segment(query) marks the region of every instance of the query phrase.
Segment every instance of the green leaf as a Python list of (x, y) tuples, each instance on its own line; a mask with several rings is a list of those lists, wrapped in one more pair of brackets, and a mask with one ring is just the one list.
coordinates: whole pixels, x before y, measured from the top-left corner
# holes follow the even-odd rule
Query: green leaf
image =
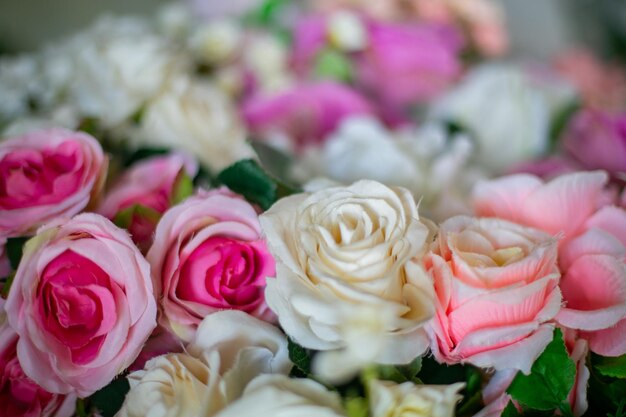
[(142, 217), (149, 220), (155, 224), (157, 224), (162, 214), (147, 206), (144, 206), (139, 204), (135, 204), (119, 211), (115, 216), (113, 221), (115, 225), (119, 227), (124, 229), (128, 229), (132, 223), (133, 217), (135, 216)]
[(294, 363), (295, 367), (305, 375), (310, 374), (311, 364), (311, 357), (309, 351), (293, 341), (289, 337), (288, 342), (288, 348), (289, 356), (290, 360)]
[(27, 237), (15, 237), (13, 238), (7, 238), (5, 246), (10, 265), (13, 270), (17, 269), (23, 253), (23, 247), (25, 243), (29, 238)]
[(532, 366), (530, 375), (517, 374), (507, 391), (514, 399), (530, 408), (540, 410), (554, 410), (560, 408), (562, 403), (564, 402), (575, 381), (576, 369), (574, 362), (569, 357), (563, 339), (561, 330), (556, 328), (553, 339)]
[(123, 403), (124, 399), (130, 388), (129, 384), (126, 378), (121, 377), (114, 380), (108, 385), (95, 393), (89, 398), (91, 407), (99, 411), (100, 414), (104, 417), (113, 417), (120, 409)]
[(344, 402), (344, 406), (346, 413), (348, 417), (368, 417), (369, 413), (369, 407), (368, 402), (365, 398), (361, 397), (353, 397), (347, 398)]
[(513, 401), (509, 401), (507, 405), (503, 411), (501, 415), (501, 417), (520, 417), (523, 415), (521, 414), (520, 414), (515, 406), (512, 402)]
[(353, 78), (354, 72), (351, 61), (342, 53), (336, 50), (328, 48), (321, 51), (316, 57), (314, 73), (318, 78), (331, 79), (344, 82), (350, 82)]
[(392, 381), (397, 383), (401, 383), (409, 381), (416, 383), (422, 383), (417, 376), (421, 368), (422, 358), (420, 355), (407, 365), (393, 366), (395, 365), (377, 365), (375, 371), (378, 379)]
[(170, 204), (175, 205), (180, 203), (193, 194), (194, 186), (192, 178), (182, 169), (175, 182), (170, 199)]
[(598, 355), (592, 355), (592, 361), (596, 370), (602, 375), (609, 377), (612, 377), (622, 379), (626, 379), (626, 354), (618, 357), (605, 357)]
[(220, 172), (217, 178), (219, 182), (225, 185), (233, 191), (244, 196), (248, 201), (258, 204), (263, 210), (267, 210), (275, 201), (296, 191), (284, 184), (273, 178), (262, 169), (256, 161), (250, 159), (239, 161)]
[(563, 132), (568, 125), (573, 116), (577, 113), (581, 106), (580, 102), (574, 101), (561, 108), (554, 118), (550, 127), (549, 140), (549, 146), (552, 151), (556, 150)]
[(125, 159), (124, 164), (127, 167), (141, 160), (150, 158), (170, 154), (171, 150), (167, 148), (142, 148), (137, 150), (131, 154)]
[(448, 385), (457, 382), (466, 382), (466, 366), (462, 365), (454, 365), (450, 366), (437, 363), (435, 359), (431, 356), (422, 357), (422, 367), (418, 375), (424, 384), (431, 384), (435, 385), (442, 384)]
[(5, 299), (8, 297), (9, 291), (13, 282), (15, 276), (15, 272), (12, 272), (6, 279), (3, 283), (2, 286), (0, 293), (0, 296)]

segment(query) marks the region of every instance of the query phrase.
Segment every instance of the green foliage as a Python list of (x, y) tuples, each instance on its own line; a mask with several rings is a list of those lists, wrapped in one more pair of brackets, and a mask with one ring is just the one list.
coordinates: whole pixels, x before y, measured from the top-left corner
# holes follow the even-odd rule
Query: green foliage
[(136, 204), (119, 211), (116, 215), (113, 221), (117, 226), (121, 228), (128, 229), (132, 222), (134, 216), (142, 217), (149, 220), (155, 224), (160, 220), (161, 214), (155, 210), (149, 207), (138, 204)]
[(108, 385), (95, 393), (88, 399), (90, 407), (95, 410), (98, 410), (103, 417), (113, 417), (120, 409), (123, 403), (124, 399), (130, 388), (127, 378), (121, 377), (114, 380)]
[(592, 361), (593, 365), (597, 372), (604, 376), (609, 377), (621, 379), (626, 379), (626, 354), (618, 357), (605, 357), (598, 355), (592, 355)]
[(342, 53), (334, 49), (328, 48), (321, 51), (316, 58), (314, 72), (317, 77), (327, 79), (331, 79), (343, 82), (349, 82), (353, 79), (354, 71), (351, 61)]
[(194, 190), (194, 186), (192, 178), (183, 171), (185, 170), (181, 170), (175, 182), (170, 199), (170, 204), (175, 205), (180, 203), (193, 194)]
[(167, 148), (142, 148), (135, 151), (127, 156), (124, 161), (124, 165), (127, 167), (132, 165), (137, 162), (142, 160), (158, 156), (162, 156), (171, 153), (171, 150)]
[(501, 413), (501, 417), (520, 417), (522, 416), (512, 402), (513, 401), (509, 401), (502, 414)]
[(13, 238), (8, 238), (5, 246), (10, 265), (13, 270), (17, 269), (23, 253), (23, 247), (29, 237), (15, 237)]
[(512, 398), (530, 409), (541, 410), (548, 410), (563, 409), (563, 403), (567, 401), (567, 396), (575, 381), (576, 369), (574, 362), (569, 358), (560, 329), (556, 329), (552, 340), (532, 366), (530, 375), (517, 374), (507, 391)]
[(368, 402), (365, 398), (361, 397), (347, 397), (344, 402), (344, 406), (346, 413), (348, 417), (368, 417), (369, 413), (369, 406)]
[(295, 364), (294, 370), (298, 371), (295, 376), (309, 376), (311, 369), (311, 356), (309, 351), (293, 341), (290, 337), (288, 340), (288, 346), (289, 358)]
[(9, 291), (13, 282), (15, 275), (13, 271), (6, 279), (2, 281), (2, 284), (0, 292), (0, 297), (4, 298), (5, 299), (8, 297)]
[(572, 118), (578, 111), (581, 108), (581, 104), (577, 101), (573, 101), (562, 108), (555, 116), (550, 127), (549, 140), (550, 138), (550, 150), (554, 151), (558, 148), (559, 142), (561, 138), (562, 134)]
[(411, 382), (416, 383), (421, 383), (421, 381), (417, 376), (417, 375), (421, 369), (422, 357), (420, 355), (407, 365), (379, 365), (375, 367), (374, 372), (377, 379), (391, 381), (397, 383)]

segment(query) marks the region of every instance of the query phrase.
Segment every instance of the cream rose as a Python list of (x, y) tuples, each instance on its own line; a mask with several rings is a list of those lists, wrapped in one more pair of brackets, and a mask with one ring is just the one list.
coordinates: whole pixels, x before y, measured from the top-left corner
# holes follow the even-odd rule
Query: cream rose
[(246, 141), (244, 128), (236, 113), (234, 105), (227, 96), (211, 84), (184, 76), (172, 80), (161, 95), (149, 103), (143, 116), (139, 130), (133, 134), (134, 146), (169, 147), (186, 151), (194, 155), (205, 165), (214, 172), (218, 172), (239, 159), (254, 158), (256, 153)]
[(464, 387), (464, 383), (458, 383), (451, 385), (416, 385), (410, 382), (399, 384), (387, 381), (374, 380), (369, 384), (370, 404), (370, 417), (453, 417), (456, 403), (463, 397), (457, 392)]
[(185, 353), (163, 355), (148, 361), (143, 370), (134, 372), (128, 376), (131, 388), (117, 417), (129, 417), (155, 415), (166, 417), (191, 416), (213, 416), (227, 405), (239, 398), (249, 382), (259, 375), (273, 373), (287, 374), (292, 366), (288, 356), (287, 341), (284, 335), (275, 327), (239, 311), (225, 310), (207, 316), (198, 329), (195, 340), (188, 346)]
[[(392, 363), (407, 363), (425, 351), (427, 343), (422, 325), (434, 315), (434, 298), (432, 284), (417, 261), (424, 252), (430, 236), (429, 229), (420, 221), (413, 196), (404, 188), (390, 188), (374, 181), (360, 181), (348, 187), (337, 187), (291, 196), (279, 201), (260, 218), (270, 249), (277, 261), (276, 279), (268, 279), (265, 300), (278, 317), (283, 329), (300, 344), (308, 348), (334, 352), (319, 359), (317, 370), (329, 378), (341, 379), (348, 377), (362, 365), (369, 362)], [(348, 354), (337, 356), (337, 348)]]

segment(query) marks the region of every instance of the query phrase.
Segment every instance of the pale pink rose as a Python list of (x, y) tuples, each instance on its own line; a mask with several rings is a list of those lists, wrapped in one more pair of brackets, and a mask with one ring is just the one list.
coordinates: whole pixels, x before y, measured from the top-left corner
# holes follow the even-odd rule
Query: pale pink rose
[(15, 236), (32, 234), (41, 225), (59, 216), (71, 216), (82, 211), (99, 192), (106, 174), (106, 161), (100, 144), (92, 137), (85, 133), (59, 129), (48, 129), (28, 133), (22, 136), (11, 138), (0, 143), (0, 235)]
[(184, 351), (184, 342), (167, 330), (161, 326), (157, 326), (143, 347), (140, 354), (129, 368), (130, 371), (134, 371), (143, 369), (146, 363), (153, 358), (170, 353), (179, 353)]
[(72, 395), (58, 395), (47, 392), (25, 375), (19, 362), (16, 351), (18, 336), (6, 322), (0, 325), (0, 416), (5, 417), (69, 417), (74, 415), (76, 396)]
[[(607, 231), (594, 227), (566, 244), (560, 251), (560, 263), (563, 274), (560, 286), (565, 304), (555, 319), (561, 324), (568, 328), (581, 330), (579, 337), (589, 341), (589, 348), (596, 353), (607, 356), (619, 356), (626, 353), (626, 341), (621, 332), (617, 338), (613, 333), (626, 326), (626, 249), (622, 243)], [(626, 227), (626, 212), (621, 219), (622, 227)]]
[(586, 222), (602, 207), (612, 202), (613, 196), (606, 192), (605, 187), (609, 179), (605, 172), (596, 172), (580, 172), (559, 176), (546, 183), (536, 176), (525, 174), (511, 175), (492, 180), (480, 182), (474, 188), (472, 198), (475, 211), (478, 216), (496, 217), (539, 229), (551, 234), (563, 233), (565, 240), (574, 237), (587, 229)]
[(611, 113), (594, 110), (587, 110), (579, 113), (571, 120), (563, 136), (563, 146), (566, 154), (577, 162), (585, 169), (602, 169), (608, 171), (613, 178), (626, 182), (626, 112), (616, 113)]
[(161, 323), (184, 341), (192, 340), (197, 327), (205, 316), (216, 311), (227, 309), (241, 310), (262, 319), (269, 319), (273, 317), (265, 303), (264, 294), (266, 277), (275, 275), (275, 264), (262, 237), (257, 213), (254, 208), (242, 198), (225, 189), (202, 192), (167, 211), (157, 226), (154, 242), (146, 257), (151, 265), (156, 288), (160, 298), (163, 313)]
[(585, 363), (588, 352), (588, 344), (586, 340), (577, 338), (577, 332), (563, 328), (564, 341), (570, 357), (574, 362), (576, 366), (576, 376), (574, 384), (568, 395), (568, 401), (575, 417), (579, 417), (583, 415), (588, 408), (587, 393), (587, 387), (590, 375), (589, 369), (586, 367)]
[(133, 362), (156, 324), (156, 306), (150, 274), (150, 266), (125, 232), (100, 215), (85, 212), (65, 222), (59, 220), (40, 229), (35, 237), (28, 241), (5, 306), (9, 322), (19, 335), (17, 351), (24, 373), (49, 392), (64, 394), (74, 393), (81, 397), (86, 397), (106, 385)]
[(437, 309), (435, 318), (428, 327), (432, 351), (437, 361), (445, 363), (470, 363), (480, 367), (492, 367), (497, 370), (516, 369), (528, 374), (535, 360), (551, 340), (554, 326), (550, 323), (561, 307), (561, 295), (558, 288), (559, 272), (556, 264), (557, 240), (544, 232), (498, 219), (479, 219), (458, 215), (441, 224), (438, 237), (431, 252), (426, 257), (425, 264), (433, 278), (437, 297)]
[(347, 86), (329, 81), (324, 81), (311, 84), (303, 84), (281, 93), (269, 96), (261, 94), (254, 96), (243, 104), (243, 115), (248, 126), (253, 134), (266, 138), (276, 135), (286, 135), (292, 142), (294, 148), (299, 149), (322, 142), (329, 133), (335, 130), (342, 120), (353, 115), (369, 115), (374, 113), (374, 109), (367, 100), (354, 90)]
[[(173, 193), (182, 175), (185, 174), (192, 179), (198, 171), (198, 165), (193, 159), (181, 154), (172, 154), (165, 156), (159, 156), (139, 161), (128, 169), (108, 192), (98, 210), (99, 213), (112, 220), (122, 211), (136, 205), (140, 205), (154, 210), (155, 214), (162, 214), (171, 206)], [(136, 212), (132, 217), (128, 230), (137, 246), (145, 252), (149, 249), (158, 219), (154, 219)]]
[(590, 51), (582, 49), (578, 49), (565, 52), (557, 57), (554, 63), (555, 68), (576, 87), (583, 100), (585, 105), (596, 108), (623, 109), (626, 105), (626, 76), (623, 68), (613, 63), (608, 64), (601, 61)]
[(461, 75), (462, 64), (458, 56), (462, 46), (461, 38), (452, 27), (434, 25), (367, 22), (368, 47), (356, 57), (356, 82), (385, 103), (397, 106), (429, 101), (439, 95)]
[(482, 399), (485, 407), (472, 417), (499, 417), (511, 399), (511, 396), (505, 392), (512, 382), (517, 373), (517, 370), (508, 369), (496, 372), (492, 375), (487, 384), (482, 391)]

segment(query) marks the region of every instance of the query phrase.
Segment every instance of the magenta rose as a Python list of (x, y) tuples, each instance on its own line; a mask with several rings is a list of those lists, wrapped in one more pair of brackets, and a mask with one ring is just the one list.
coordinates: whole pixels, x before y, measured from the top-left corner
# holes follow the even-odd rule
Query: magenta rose
[(147, 255), (160, 296), (162, 311), (162, 324), (186, 342), (191, 340), (197, 327), (204, 317), (213, 312), (226, 309), (237, 309), (266, 320), (273, 317), (264, 300), (266, 277), (275, 275), (275, 264), (262, 237), (257, 213), (254, 208), (242, 198), (225, 189), (203, 191), (168, 210), (157, 226), (154, 242)]
[(105, 386), (134, 361), (156, 324), (156, 306), (150, 274), (150, 266), (133, 243), (127, 233), (102, 216), (88, 213), (78, 215), (69, 221), (50, 224), (38, 231), (37, 235), (27, 242), (5, 306), (9, 322), (19, 335), (17, 350), (19, 359), (25, 374), (49, 392), (64, 394), (74, 393), (83, 398)]
[(437, 96), (461, 76), (462, 64), (458, 56), (462, 46), (461, 38), (452, 28), (435, 25), (398, 24), (392, 23), (368, 22), (368, 47), (356, 59), (357, 83), (386, 103), (398, 106), (429, 101)]
[(172, 154), (165, 156), (159, 156), (139, 161), (126, 171), (106, 195), (98, 210), (99, 213), (112, 220), (126, 210), (134, 210), (129, 215), (127, 228), (137, 246), (145, 252), (149, 249), (158, 219), (172, 204), (173, 194), (185, 175), (188, 179), (194, 177), (198, 169), (197, 163), (191, 158), (181, 154)]
[(105, 178), (107, 164), (100, 144), (88, 134), (61, 129), (49, 129), (32, 132), (0, 143), (0, 234), (8, 237), (32, 234), (41, 225), (58, 216), (70, 217), (82, 211), (99, 192)]
[[(25, 375), (18, 360), (16, 349), (18, 336), (9, 325), (0, 318), (0, 416), (7, 417), (69, 417), (74, 415), (76, 397), (72, 395), (65, 396), (47, 392)], [(0, 306), (0, 315), (2, 310)]]
[(374, 113), (374, 109), (367, 100), (354, 90), (347, 86), (329, 81), (310, 84), (303, 84), (281, 93), (270, 96), (260, 95), (254, 96), (243, 104), (243, 115), (248, 126), (253, 134), (266, 138), (285, 136), (289, 139), (292, 148), (299, 149), (322, 142), (328, 134), (335, 130), (342, 120), (353, 115), (368, 115)]
[(528, 374), (534, 361), (552, 339), (554, 326), (551, 322), (561, 308), (561, 295), (558, 287), (559, 275), (557, 264), (557, 240), (543, 232), (498, 219), (478, 219), (459, 215), (447, 220), (441, 225), (437, 239), (432, 250), (425, 258), (425, 265), (434, 280), (436, 295), (436, 314), (428, 328), (433, 354), (440, 363), (470, 363), (480, 367), (489, 367), (497, 370), (516, 369)]
[(626, 180), (626, 112), (614, 113), (590, 110), (586, 110), (579, 113), (573, 118), (563, 136), (563, 146), (567, 155), (578, 162), (585, 170), (602, 169), (608, 171), (614, 179)]

